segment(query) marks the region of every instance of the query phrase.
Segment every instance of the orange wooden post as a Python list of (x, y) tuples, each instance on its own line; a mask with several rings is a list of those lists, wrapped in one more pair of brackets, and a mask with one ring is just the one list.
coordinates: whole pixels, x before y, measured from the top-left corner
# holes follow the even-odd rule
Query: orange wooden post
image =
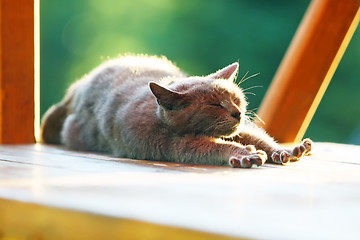
[(303, 136), (337, 67), (340, 60), (359, 22), (360, 16), (360, 0), (343, 0), (339, 1), (331, 0), (313, 0), (309, 7), (279, 68), (259, 109), (258, 114), (265, 123), (264, 128), (271, 135), (281, 142), (292, 142), (299, 141)]
[(21, 143), (29, 143), (34, 142), (34, 0), (0, 0), (0, 90), (0, 143), (10, 144)]

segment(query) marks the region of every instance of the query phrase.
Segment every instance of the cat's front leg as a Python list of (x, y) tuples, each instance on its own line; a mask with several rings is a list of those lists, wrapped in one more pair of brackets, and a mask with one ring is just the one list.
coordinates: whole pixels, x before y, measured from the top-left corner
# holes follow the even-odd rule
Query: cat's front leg
[(267, 154), (261, 150), (257, 150), (253, 147), (249, 146), (244, 146), (238, 143), (225, 141), (220, 139), (201, 137), (181, 137), (173, 139), (170, 144), (166, 146), (166, 151), (161, 151), (167, 154), (161, 158), (176, 162), (182, 162), (202, 164), (221, 165), (229, 165), (233, 167), (249, 168), (255, 165), (259, 166), (264, 164), (267, 158)]
[(283, 147), (277, 143), (262, 129), (251, 123), (248, 123), (240, 133), (228, 140), (237, 142), (243, 145), (253, 145), (256, 149), (265, 151), (268, 157), (267, 162), (279, 164), (283, 164), (300, 160), (304, 156), (310, 153), (312, 148), (313, 142), (309, 139), (305, 139), (298, 145), (292, 148), (288, 149)]

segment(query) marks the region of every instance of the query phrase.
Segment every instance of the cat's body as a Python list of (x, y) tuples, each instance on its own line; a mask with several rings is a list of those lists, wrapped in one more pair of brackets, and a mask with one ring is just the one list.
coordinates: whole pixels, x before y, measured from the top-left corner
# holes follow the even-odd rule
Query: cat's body
[(250, 167), (254, 164), (261, 165), (267, 160), (277, 163), (285, 163), (291, 160), (298, 160), (311, 149), (311, 140), (305, 140), (298, 146), (290, 150), (284, 150), (261, 129), (246, 120), (246, 102), (243, 92), (233, 82), (238, 69), (237, 62), (206, 77), (188, 77), (165, 58), (138, 56), (126, 56), (106, 62), (79, 81), (71, 86), (63, 101), (49, 109), (42, 121), (42, 142), (63, 144), (72, 149), (77, 150), (107, 152), (119, 157), (140, 159), (220, 165), (230, 164), (235, 167)]

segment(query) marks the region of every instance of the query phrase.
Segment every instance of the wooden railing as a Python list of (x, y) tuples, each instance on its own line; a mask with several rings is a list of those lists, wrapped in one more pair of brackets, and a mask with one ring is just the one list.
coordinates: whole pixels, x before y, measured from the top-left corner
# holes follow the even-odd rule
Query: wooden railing
[(299, 142), (304, 135), (307, 128), (341, 59), (359, 22), (360, 16), (360, 0), (313, 0), (310, 5), (277, 72), (265, 97), (260, 107), (258, 114), (265, 123), (264, 127), (267, 132), (281, 142)]
[(34, 58), (34, 0), (1, 0), (0, 15), (0, 110), (0, 143), (12, 144), (21, 143), (34, 143)]

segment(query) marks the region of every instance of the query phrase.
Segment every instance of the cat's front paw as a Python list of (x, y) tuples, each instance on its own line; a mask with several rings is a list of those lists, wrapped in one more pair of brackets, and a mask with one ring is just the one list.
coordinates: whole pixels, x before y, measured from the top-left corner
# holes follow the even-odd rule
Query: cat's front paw
[(231, 167), (238, 168), (250, 168), (254, 165), (260, 166), (264, 164), (267, 158), (267, 154), (263, 151), (262, 150), (258, 150), (256, 151), (251, 151), (251, 154), (246, 156), (232, 156), (229, 160), (229, 164)]
[(276, 163), (277, 164), (288, 164), (286, 163), (298, 161), (304, 156), (310, 154), (312, 148), (313, 142), (309, 139), (308, 138), (303, 140), (300, 144), (289, 150), (282, 149), (273, 151), (271, 158), (272, 162)]
[(305, 139), (297, 146), (292, 149), (292, 155), (295, 157), (291, 160), (293, 161), (297, 161), (300, 160), (303, 156), (308, 155), (311, 153), (313, 142), (308, 138), (306, 139)]
[(272, 162), (273, 162), (277, 164), (286, 164), (290, 161), (291, 153), (285, 150), (277, 150), (272, 153), (271, 158)]

